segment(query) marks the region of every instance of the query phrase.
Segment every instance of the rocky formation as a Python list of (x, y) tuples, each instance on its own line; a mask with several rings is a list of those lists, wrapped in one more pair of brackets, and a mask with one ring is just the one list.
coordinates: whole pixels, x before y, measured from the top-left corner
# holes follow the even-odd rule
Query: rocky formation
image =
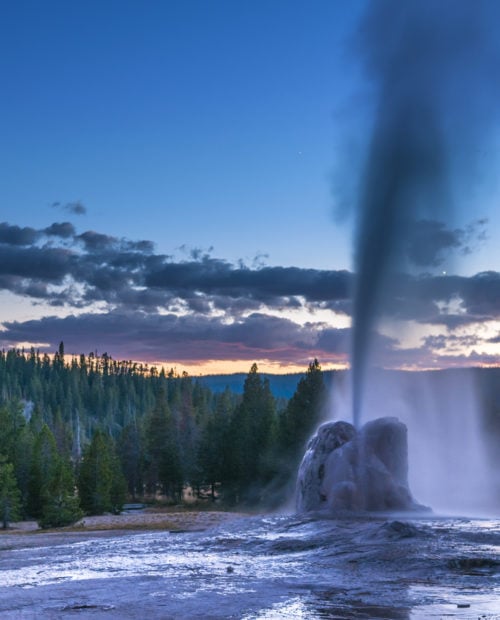
[(304, 512), (320, 510), (391, 511), (424, 510), (413, 498), (408, 486), (407, 429), (397, 418), (385, 417), (369, 422), (358, 432), (352, 424), (344, 422), (329, 422), (322, 425), (310, 440), (299, 470), (297, 482), (297, 512)]

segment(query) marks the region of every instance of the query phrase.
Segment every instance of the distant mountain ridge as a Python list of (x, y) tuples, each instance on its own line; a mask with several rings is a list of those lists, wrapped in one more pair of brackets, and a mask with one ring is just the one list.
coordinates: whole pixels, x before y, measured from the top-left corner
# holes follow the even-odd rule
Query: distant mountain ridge
[[(447, 374), (453, 374), (459, 376), (464, 374), (473, 373), (478, 389), (498, 402), (500, 387), (500, 368), (484, 368), (472, 367), (470, 368), (444, 369), (440, 370), (424, 371), (380, 370), (379, 373), (399, 373), (406, 374), (410, 372), (422, 373), (437, 377)], [(223, 392), (227, 387), (236, 394), (242, 394), (247, 373), (236, 373), (225, 375), (204, 375), (196, 377), (196, 380), (216, 393)], [(268, 379), (274, 397), (288, 399), (292, 397), (300, 380), (306, 372), (285, 374), (260, 373), (261, 377)], [(323, 375), (326, 386), (331, 387), (336, 378), (349, 371), (341, 370), (324, 370)]]
[[(247, 373), (236, 373), (227, 375), (205, 375), (196, 377), (196, 380), (216, 393), (224, 391), (227, 387), (234, 393), (239, 394), (243, 394), (243, 388)], [(299, 381), (305, 376), (306, 372), (301, 373), (279, 374), (263, 373), (259, 373), (261, 377), (269, 380), (271, 391), (276, 398), (281, 398), (290, 399), (295, 392)], [(334, 376), (338, 371), (323, 371), (323, 378), (328, 387)]]

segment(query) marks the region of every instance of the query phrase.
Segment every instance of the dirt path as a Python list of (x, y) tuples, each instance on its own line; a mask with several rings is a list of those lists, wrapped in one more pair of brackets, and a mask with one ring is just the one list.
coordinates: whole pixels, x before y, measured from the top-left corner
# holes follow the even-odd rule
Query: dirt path
[(8, 530), (0, 530), (0, 551), (8, 549), (66, 544), (94, 537), (107, 537), (118, 536), (136, 531), (141, 532), (153, 530), (162, 530), (174, 532), (195, 531), (203, 531), (243, 516), (239, 513), (202, 511), (198, 512), (180, 512), (158, 511), (146, 509), (117, 515), (106, 515), (85, 517), (71, 527), (44, 530), (40, 529), (35, 521), (26, 521), (12, 524)]

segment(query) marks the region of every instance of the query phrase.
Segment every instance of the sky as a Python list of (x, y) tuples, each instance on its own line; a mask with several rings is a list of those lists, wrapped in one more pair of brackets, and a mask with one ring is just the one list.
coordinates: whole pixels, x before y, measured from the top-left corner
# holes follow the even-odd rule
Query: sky
[[(198, 373), (247, 371), (255, 360), (262, 371), (285, 372), (302, 371), (315, 356), (325, 368), (347, 367), (351, 348), (359, 190), (379, 96), (377, 84), (360, 52), (368, 3), (361, 0), (347, 2), (278, 0), (228, 1), (219, 0), (74, 2), (21, 0), (3, 7), (0, 28), (0, 78), (2, 82), (0, 168), (0, 347), (25, 347), (53, 353), (62, 339), (67, 354), (97, 352)], [(498, 151), (496, 118), (483, 133), (458, 128), (451, 113), (452, 142), (453, 215), (432, 213), (414, 223), (408, 245), (415, 267), (402, 273), (397, 303), (385, 309), (376, 327), (381, 366), (413, 369), (498, 364), (500, 354), (499, 187), (494, 173)], [(457, 100), (487, 102), (481, 75), (469, 90), (457, 70), (460, 94), (449, 109), (461, 109)], [(474, 176), (461, 174), (455, 160), (475, 170)]]

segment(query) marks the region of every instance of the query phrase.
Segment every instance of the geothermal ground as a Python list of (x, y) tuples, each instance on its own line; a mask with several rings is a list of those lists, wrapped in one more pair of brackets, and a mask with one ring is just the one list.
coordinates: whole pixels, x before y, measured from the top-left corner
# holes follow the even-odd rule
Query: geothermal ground
[[(340, 618), (417, 620), (431, 618), (500, 619), (500, 521), (462, 518), (390, 516), (327, 518), (312, 516), (277, 515), (261, 517), (215, 513), (146, 515), (118, 516), (115, 522), (89, 521), (80, 530), (37, 533), (14, 531), (0, 536), (0, 614), (2, 618), (104, 618), (221, 619)], [(93, 531), (88, 528), (113, 526), (126, 528), (151, 526), (156, 529), (133, 531), (125, 529)]]

